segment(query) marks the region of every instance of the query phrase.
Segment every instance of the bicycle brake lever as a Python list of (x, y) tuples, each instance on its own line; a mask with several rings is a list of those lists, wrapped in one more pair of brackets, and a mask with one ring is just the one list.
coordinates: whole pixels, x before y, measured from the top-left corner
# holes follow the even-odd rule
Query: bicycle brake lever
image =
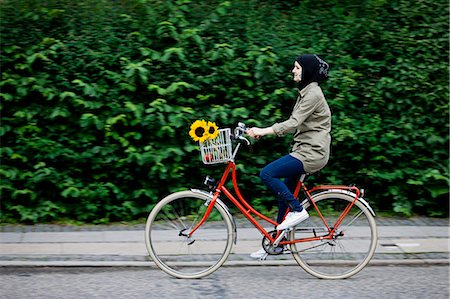
[(231, 138), (235, 140), (244, 141), (245, 141), (247, 145), (250, 145), (251, 143), (248, 139), (239, 134), (238, 134), (234, 133), (236, 134), (231, 134)]
[(247, 145), (250, 145), (251, 144), (249, 140), (246, 138), (241, 136), (237, 137), (241, 140), (245, 141)]

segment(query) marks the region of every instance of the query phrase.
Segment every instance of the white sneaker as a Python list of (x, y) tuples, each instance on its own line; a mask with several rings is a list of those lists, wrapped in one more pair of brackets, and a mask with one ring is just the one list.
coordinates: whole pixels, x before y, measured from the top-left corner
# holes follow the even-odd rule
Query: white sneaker
[(284, 230), (288, 228), (292, 227), (307, 219), (309, 216), (308, 212), (304, 209), (300, 212), (290, 212), (286, 215), (285, 219), (281, 224), (276, 227), (277, 230)]
[[(251, 257), (255, 259), (261, 259), (266, 253), (267, 252), (263, 249), (261, 249), (255, 252), (250, 254), (250, 258)], [(277, 247), (276, 249), (278, 253), (286, 254), (290, 254), (291, 252), (291, 251), (286, 245), (282, 247)]]
[(263, 257), (266, 253), (266, 252), (262, 247), (261, 249), (257, 251), (250, 254), (250, 257), (255, 259), (259, 259)]

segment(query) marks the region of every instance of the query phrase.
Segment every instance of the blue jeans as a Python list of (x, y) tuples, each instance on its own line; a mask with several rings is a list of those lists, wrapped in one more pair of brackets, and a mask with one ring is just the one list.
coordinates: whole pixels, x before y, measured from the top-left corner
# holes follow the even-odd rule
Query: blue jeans
[[(289, 155), (285, 156), (276, 160), (267, 165), (261, 170), (260, 175), (261, 179), (276, 196), (278, 200), (278, 205), (279, 209), (277, 218), (277, 222), (281, 223), (289, 206), (292, 211), (301, 212), (303, 208), (299, 201), (294, 198), (293, 193), (300, 176), (305, 173), (303, 163), (299, 160)], [(285, 178), (284, 182), (280, 179)]]

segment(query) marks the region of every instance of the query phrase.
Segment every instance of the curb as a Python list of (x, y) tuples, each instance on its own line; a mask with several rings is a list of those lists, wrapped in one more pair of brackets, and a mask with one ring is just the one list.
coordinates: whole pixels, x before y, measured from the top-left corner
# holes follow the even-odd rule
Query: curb
[[(9, 267), (151, 267), (156, 268), (156, 265), (150, 261), (2, 261), (0, 264), (0, 268)], [(450, 259), (409, 259), (397, 260), (393, 259), (391, 260), (372, 260), (368, 266), (391, 266), (395, 265), (408, 266), (427, 266), (450, 265)], [(221, 267), (242, 267), (253, 266), (257, 267), (272, 266), (299, 266), (294, 260), (283, 260), (281, 261), (231, 261), (227, 262)], [(194, 262), (192, 266), (197, 265)]]

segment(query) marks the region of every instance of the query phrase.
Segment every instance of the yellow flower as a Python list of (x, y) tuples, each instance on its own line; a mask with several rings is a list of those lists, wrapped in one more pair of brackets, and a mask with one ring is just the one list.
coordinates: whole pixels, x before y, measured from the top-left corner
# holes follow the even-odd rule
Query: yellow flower
[(209, 120), (207, 125), (208, 127), (207, 131), (209, 135), (208, 139), (215, 139), (219, 134), (219, 130), (215, 122), (211, 122)]
[(208, 127), (208, 126), (205, 120), (197, 120), (191, 125), (190, 129), (189, 134), (195, 142), (196, 141), (203, 142), (207, 139), (209, 138)]

